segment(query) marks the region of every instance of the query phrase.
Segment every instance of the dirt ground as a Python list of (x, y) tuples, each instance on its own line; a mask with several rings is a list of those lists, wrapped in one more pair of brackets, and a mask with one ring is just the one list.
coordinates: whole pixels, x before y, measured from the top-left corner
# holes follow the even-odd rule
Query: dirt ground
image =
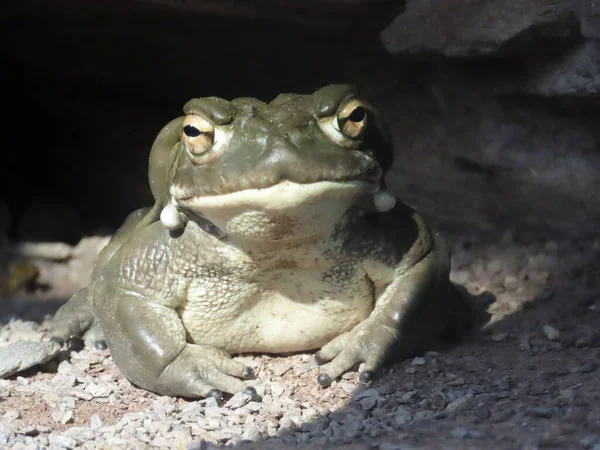
[[(240, 393), (219, 406), (213, 399), (198, 401), (161, 397), (133, 387), (120, 375), (107, 350), (88, 348), (65, 351), (59, 360), (0, 381), (0, 448), (22, 449), (97, 448), (144, 448), (207, 449), (230, 444), (249, 449), (371, 449), (387, 450), (430, 449), (528, 449), (547, 448), (600, 450), (600, 242), (526, 242), (510, 234), (489, 239), (448, 235), (453, 251), (451, 278), (475, 294), (491, 316), (483, 328), (458, 346), (437, 348), (419, 357), (389, 367), (371, 385), (360, 385), (354, 372), (325, 389), (316, 384), (317, 369), (311, 354), (284, 356), (242, 356), (238, 358), (255, 368), (258, 378), (252, 382), (263, 399), (260, 404)], [(85, 238), (63, 261), (33, 260), (41, 272), (36, 287), (0, 298), (0, 346), (22, 339), (41, 340), (57, 307), (87, 280), (93, 259), (107, 238)]]

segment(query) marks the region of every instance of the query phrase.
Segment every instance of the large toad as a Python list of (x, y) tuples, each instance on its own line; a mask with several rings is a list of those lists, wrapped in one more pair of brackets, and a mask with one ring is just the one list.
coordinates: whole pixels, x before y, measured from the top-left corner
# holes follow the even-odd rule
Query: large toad
[(62, 342), (99, 324), (117, 366), (133, 384), (160, 394), (194, 397), (232, 393), (247, 388), (242, 380), (253, 377), (253, 371), (229, 356), (245, 352), (278, 353), (320, 349), (315, 358), (321, 366), (318, 382), (326, 387), (337, 377), (361, 363), (365, 363), (359, 379), (366, 382), (386, 362), (407, 357), (432, 345), (434, 340), (461, 323), (464, 307), (449, 281), (449, 255), (441, 238), (429, 229), (418, 214), (398, 203), (382, 188), (382, 174), (390, 163), (391, 150), (377, 112), (358, 97), (353, 87), (333, 84), (310, 95), (283, 94), (268, 104), (248, 97), (229, 101), (213, 97), (193, 99), (184, 106), (185, 116), (172, 121), (160, 132), (151, 151), (149, 177), (156, 205), (132, 213), (101, 254), (90, 285), (76, 295), (56, 313), (52, 335)]

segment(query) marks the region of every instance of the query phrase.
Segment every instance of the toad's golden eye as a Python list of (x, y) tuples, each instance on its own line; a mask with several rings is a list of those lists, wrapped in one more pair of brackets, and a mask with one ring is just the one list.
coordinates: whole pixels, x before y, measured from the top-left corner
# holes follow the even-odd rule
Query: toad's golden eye
[(359, 100), (352, 100), (339, 111), (337, 115), (337, 119), (339, 130), (342, 133), (346, 136), (352, 139), (356, 139), (360, 138), (366, 129), (367, 121), (367, 112), (365, 108)]
[(205, 119), (197, 115), (188, 115), (184, 120), (183, 124), (182, 141), (188, 151), (194, 156), (199, 156), (211, 149), (214, 143), (215, 135), (214, 126)]

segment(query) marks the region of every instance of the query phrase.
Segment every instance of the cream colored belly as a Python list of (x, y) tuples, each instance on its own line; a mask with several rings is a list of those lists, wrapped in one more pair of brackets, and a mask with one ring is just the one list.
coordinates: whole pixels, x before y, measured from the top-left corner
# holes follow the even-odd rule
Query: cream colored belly
[(226, 293), (212, 289), (213, 301), (207, 301), (208, 295), (200, 289), (194, 293), (196, 300), (187, 302), (179, 311), (190, 341), (219, 347), (231, 353), (254, 352), (279, 353), (318, 349), (338, 335), (351, 329), (371, 314), (374, 303), (372, 285), (365, 276), (355, 277), (340, 287), (304, 276), (281, 276), (257, 286), (246, 285), (231, 289), (231, 283)]

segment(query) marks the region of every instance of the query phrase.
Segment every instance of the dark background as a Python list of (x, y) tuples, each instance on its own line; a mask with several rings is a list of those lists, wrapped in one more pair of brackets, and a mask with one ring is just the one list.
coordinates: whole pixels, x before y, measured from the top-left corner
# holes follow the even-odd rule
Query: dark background
[(76, 241), (82, 234), (116, 227), (130, 210), (151, 203), (146, 176), (148, 154), (154, 138), (162, 126), (182, 112), (183, 104), (191, 98), (216, 95), (229, 99), (242, 96), (252, 96), (267, 101), (282, 92), (309, 93), (324, 85), (339, 82), (360, 83), (391, 60), (379, 43), (377, 31), (381, 26), (376, 14), (360, 17), (334, 10), (329, 14), (300, 11), (292, 16), (262, 19), (232, 15), (219, 15), (202, 11), (178, 11), (165, 7), (124, 2), (119, 5), (99, 1), (93, 6), (76, 6), (67, 2), (56, 2), (51, 6), (25, 1), (4, 17), (0, 31), (4, 117), (4, 149), (0, 166), (0, 196), (10, 211), (10, 237), (23, 239)]

